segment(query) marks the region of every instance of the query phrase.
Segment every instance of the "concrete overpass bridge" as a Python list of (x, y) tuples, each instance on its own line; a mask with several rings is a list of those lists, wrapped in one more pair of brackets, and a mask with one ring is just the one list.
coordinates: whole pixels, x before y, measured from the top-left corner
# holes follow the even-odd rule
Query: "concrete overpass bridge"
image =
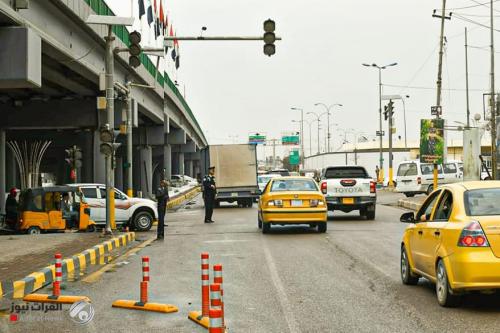
[[(100, 142), (98, 129), (106, 122), (106, 111), (97, 109), (97, 97), (105, 95), (99, 88), (99, 75), (105, 71), (105, 46), (104, 37), (107, 33), (107, 27), (98, 25), (88, 25), (84, 22), (90, 14), (114, 15), (103, 0), (56, 0), (30, 1), (27, 9), (16, 8), (16, 1), (0, 0), (0, 206), (4, 203), (3, 192), (12, 186), (19, 186), (19, 173), (13, 154), (6, 146), (6, 142), (14, 140), (20, 141), (51, 140), (51, 144), (42, 162), (40, 171), (54, 176), (57, 183), (70, 183), (69, 174), (70, 167), (64, 161), (64, 150), (75, 144), (83, 150), (83, 165), (78, 174), (79, 182), (105, 182), (104, 159), (99, 151)], [(115, 81), (124, 84), (129, 81), (154, 86), (154, 89), (132, 88), (134, 111), (133, 146), (133, 189), (151, 194), (164, 170), (167, 177), (177, 173), (195, 176), (201, 171), (201, 152), (207, 145), (207, 141), (193, 113), (175, 85), (165, 73), (160, 73), (148, 56), (141, 55), (142, 65), (135, 69), (128, 65), (128, 53), (115, 55)], [(115, 174), (115, 183), (118, 188), (127, 188), (125, 173), (126, 148), (122, 145), (118, 150)], [(120, 95), (116, 93), (115, 108), (115, 129), (125, 121), (125, 104)], [(128, 47), (129, 35), (125, 27), (114, 27), (115, 47)]]

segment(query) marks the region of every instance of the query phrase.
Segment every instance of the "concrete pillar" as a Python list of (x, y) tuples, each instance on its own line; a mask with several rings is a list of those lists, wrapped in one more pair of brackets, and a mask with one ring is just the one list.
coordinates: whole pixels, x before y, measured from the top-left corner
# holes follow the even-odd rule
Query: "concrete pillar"
[(115, 173), (115, 187), (119, 189), (124, 192), (127, 192), (125, 191), (124, 191), (123, 180), (123, 159), (124, 158), (116, 156)]
[(184, 153), (179, 153), (178, 156), (178, 160), (179, 174), (181, 175), (185, 175), (185, 164)]
[(8, 190), (6, 186), (6, 134), (4, 129), (0, 129), (0, 213), (5, 214), (5, 203), (6, 199), (5, 194)]
[(170, 179), (172, 174), (172, 150), (171, 145), (167, 144), (166, 143), (163, 147), (164, 152), (163, 157), (163, 166), (165, 170), (165, 177), (166, 179)]
[(187, 175), (191, 177), (194, 177), (193, 160), (187, 160), (185, 161), (186, 175)]
[(103, 155), (100, 151), (100, 134), (99, 130), (94, 131), (93, 158), (93, 182), (104, 184), (105, 182), (105, 159)]
[(11, 149), (7, 149), (6, 154), (6, 188), (9, 189), (13, 187), (17, 187), (17, 163)]
[(143, 146), (140, 150), (140, 159), (141, 163), (140, 167), (141, 179), (141, 187), (140, 187), (144, 197), (152, 197), (153, 190), (152, 189), (152, 150), (151, 146)]

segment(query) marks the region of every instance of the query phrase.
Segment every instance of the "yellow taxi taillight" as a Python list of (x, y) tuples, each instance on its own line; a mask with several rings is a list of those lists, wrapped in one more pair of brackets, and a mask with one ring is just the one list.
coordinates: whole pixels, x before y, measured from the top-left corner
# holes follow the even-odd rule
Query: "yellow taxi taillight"
[(319, 200), (315, 199), (311, 200), (310, 201), (310, 207), (317, 207), (319, 203)]
[(283, 206), (283, 201), (281, 200), (271, 200), (267, 203), (269, 207), (270, 206), (274, 206), (281, 207)]

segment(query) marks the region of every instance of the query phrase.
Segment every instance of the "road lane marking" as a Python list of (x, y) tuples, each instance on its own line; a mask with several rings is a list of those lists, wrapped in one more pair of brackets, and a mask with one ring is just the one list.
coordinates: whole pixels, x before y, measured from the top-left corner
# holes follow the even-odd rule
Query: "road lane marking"
[(208, 241), (204, 241), (204, 243), (225, 243), (242, 242), (248, 242), (251, 240), (206, 240)]
[(281, 279), (279, 276), (276, 266), (269, 249), (265, 241), (262, 241), (266, 262), (270, 272), (271, 278), (277, 292), (278, 297), (282, 310), (284, 316), (288, 326), (290, 333), (301, 333), (298, 323), (293, 315), (292, 307), (287, 295)]

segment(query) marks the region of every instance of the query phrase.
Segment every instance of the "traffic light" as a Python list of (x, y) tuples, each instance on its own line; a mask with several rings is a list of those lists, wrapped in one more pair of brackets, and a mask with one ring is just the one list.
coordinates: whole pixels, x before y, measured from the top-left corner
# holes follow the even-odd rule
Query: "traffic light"
[(387, 104), (389, 105), (384, 106), (384, 118), (386, 121), (390, 118), (392, 118), (393, 114), (394, 107), (394, 103), (391, 99), (389, 103)]
[[(101, 142), (100, 147), (100, 152), (105, 155), (109, 157), (114, 157), (116, 150), (122, 145), (116, 142), (116, 138), (120, 135), (120, 131), (118, 130), (111, 129), (108, 124), (107, 124), (100, 128), (100, 138)], [(114, 163), (114, 158), (113, 159), (113, 165)]]
[(384, 105), (384, 120), (387, 121), (389, 116), (389, 108), (387, 104), (385, 107)]
[(263, 39), (265, 44), (264, 47), (264, 54), (270, 56), (274, 55), (276, 51), (275, 45), (274, 44), (276, 40), (275, 32), (275, 26), (276, 26), (274, 21), (270, 19), (269, 19), (264, 22), (264, 32)]
[(140, 45), (141, 39), (141, 35), (138, 31), (134, 31), (129, 34), (130, 45), (129, 48), (129, 65), (132, 67), (136, 68), (140, 66), (141, 65), (141, 61), (139, 57), (139, 56), (142, 51), (142, 49)]
[(74, 162), (73, 149), (71, 148), (67, 148), (69, 149), (65, 149), (65, 151), (66, 155), (65, 160), (70, 166), (72, 169), (74, 166)]
[(83, 154), (82, 156), (82, 151), (79, 147), (75, 146), (73, 146), (65, 150), (66, 156), (65, 160), (70, 166), (73, 169), (81, 168), (82, 166), (82, 160)]

